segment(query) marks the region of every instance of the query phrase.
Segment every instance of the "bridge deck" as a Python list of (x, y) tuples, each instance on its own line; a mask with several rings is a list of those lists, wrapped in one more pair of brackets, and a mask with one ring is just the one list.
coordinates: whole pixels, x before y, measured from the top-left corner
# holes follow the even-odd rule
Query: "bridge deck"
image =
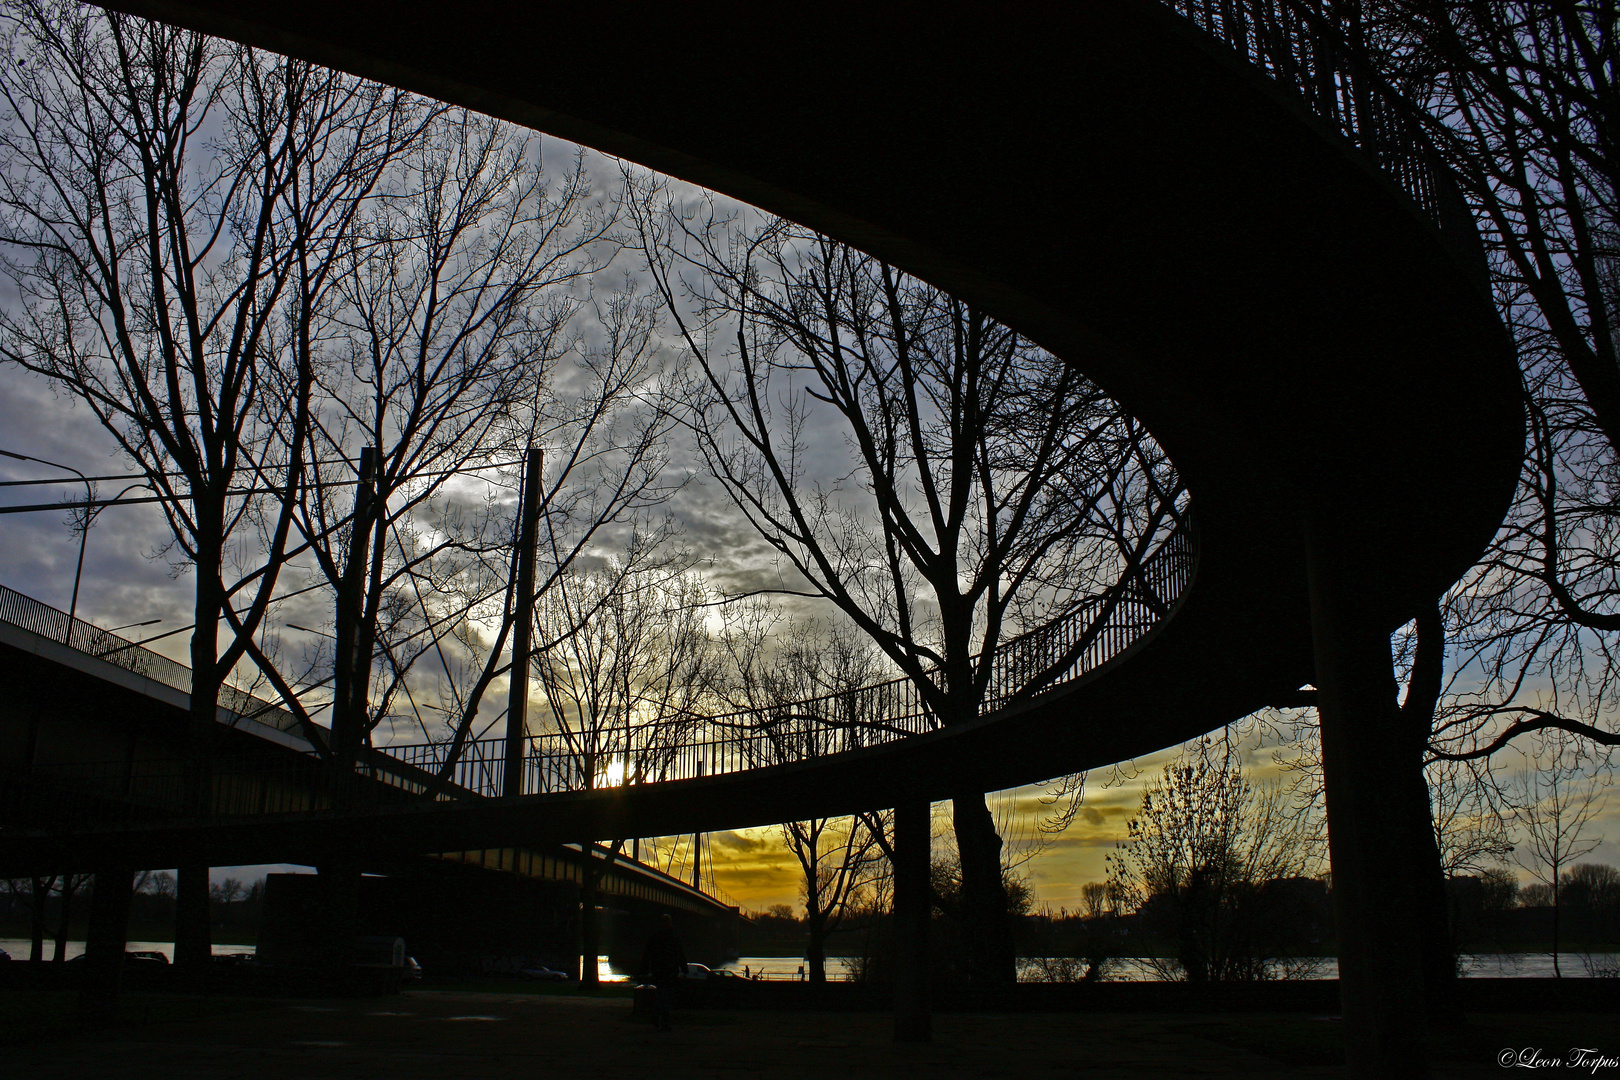
[[(1310, 680), (1313, 666), (1301, 522), (1316, 509), (1335, 507), (1367, 601), (1390, 630), (1445, 588), (1478, 555), (1499, 521), (1516, 477), (1522, 434), (1517, 367), (1460, 229), (1375, 139), (1346, 140), (1330, 106), (1268, 77), (1247, 45), (1234, 52), (1162, 4), (1101, 2), (977, 19), (970, 34), (949, 18), (915, 20), (913, 9), (812, 5), (763, 13), (726, 4), (662, 5), (613, 24), (608, 42), (596, 9), (511, 2), (479, 4), (475, 18), (433, 2), (285, 0), (121, 1), (115, 5), (317, 60), (494, 113), (711, 186), (854, 243), (972, 302), (1082, 368), (1146, 424), (1182, 472), (1199, 515), (1199, 566), (1175, 613), (1113, 663), (1055, 695), (947, 732), (932, 732), (827, 759), (617, 790), (351, 814), (344, 820), (267, 820), (174, 829), (146, 825), (83, 839), (86, 850), (186, 846), (201, 857), (274, 858), (318, 847), (335, 828), (382, 843), (442, 848), (541, 836), (629, 836), (735, 827), (892, 804), (899, 792), (939, 798), (961, 781), (996, 789), (1144, 753), (1225, 724)], [(0, 868), (44, 858), (51, 840), (18, 836), (0, 843)], [(1322, 71), (1327, 86), (1353, 86), (1350, 73)]]

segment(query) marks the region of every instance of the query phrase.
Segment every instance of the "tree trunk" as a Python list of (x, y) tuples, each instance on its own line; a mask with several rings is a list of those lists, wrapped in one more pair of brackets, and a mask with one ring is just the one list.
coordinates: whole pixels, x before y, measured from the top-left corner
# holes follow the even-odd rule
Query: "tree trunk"
[(46, 933), (46, 905), (50, 888), (54, 883), (54, 878), (49, 879), (36, 877), (32, 879), (31, 908), (31, 938), (30, 961), (34, 963), (42, 963), (44, 954), (44, 940)]
[(183, 865), (178, 868), (175, 898), (175, 941), (174, 962), (185, 980), (195, 985), (205, 980), (211, 961), (211, 924), (208, 893), (209, 867), (205, 865)]
[(66, 959), (65, 955), (68, 938), (73, 896), (75, 891), (72, 882), (71, 876), (63, 876), (62, 883), (58, 927), (55, 937), (53, 963), (63, 963)]
[(1450, 1024), (1461, 1023), (1462, 1016), (1457, 997), (1456, 953), (1451, 931), (1445, 874), (1433, 827), (1429, 791), (1420, 762), (1416, 767), (1415, 779), (1408, 796), (1413, 804), (1408, 814), (1407, 827), (1411, 830), (1412, 858), (1418, 907), (1417, 923), (1422, 943), (1422, 960), (1426, 1010), (1429, 1021)]
[(1361, 569), (1363, 556), (1348, 527), (1329, 511), (1307, 523), (1308, 573), (1335, 915), (1339, 941), (1340, 989), (1349, 1073), (1368, 1078), (1428, 1076), (1424, 1040), (1424, 992), (1419, 931), (1409, 917), (1418, 904), (1412, 824), (1411, 774), (1398, 752), (1410, 730), (1398, 707), (1387, 629), (1368, 610), (1366, 597), (1377, 594)]
[[(193, 500), (199, 522), (193, 628), (190, 645), (192, 684), (189, 699), (189, 724), (183, 795), (186, 813), (203, 820), (213, 815), (214, 729), (217, 723), (220, 676), (218, 670), (218, 625), (224, 600), (218, 572), (222, 562), (222, 545), (217, 530), (204, 532), (207, 523), (220, 520), (205, 499)], [(208, 900), (208, 866), (189, 865), (178, 868), (175, 919), (175, 962), (186, 980), (199, 987), (206, 979), (211, 959), (211, 924)]]
[(116, 1019), (130, 910), (134, 891), (135, 872), (126, 868), (105, 868), (97, 869), (90, 899), (90, 915), (80, 989), (79, 1014), (81, 1019), (90, 1024), (110, 1024)]
[(373, 486), (376, 468), (376, 449), (365, 446), (361, 454), (351, 530), (344, 565), (335, 600), (333, 694), (329, 763), (332, 806), (346, 808), (356, 793), (355, 764), (364, 736), (369, 709), (369, 686), (374, 620), (368, 617), (369, 578), (367, 557), (372, 537)]
[(596, 987), (599, 983), (598, 957), (600, 953), (601, 932), (598, 913), (600, 869), (592, 851), (593, 845), (588, 841), (581, 844), (582, 856), (585, 861), (582, 869), (580, 897), (581, 931), (581, 947), (579, 979), (581, 987)]
[(1424, 760), (1443, 683), (1445, 630), (1438, 601), (1416, 615), (1417, 643), (1401, 716), (1404, 740), (1399, 750), (1410, 778), (1403, 786), (1402, 798), (1408, 802), (1402, 819), (1409, 836), (1411, 864), (1416, 895), (1426, 1009), (1430, 1021), (1454, 1024), (1462, 1021), (1456, 983), (1456, 960), (1446, 888), (1446, 877), (1435, 832), (1431, 795), (1424, 772)]
[[(218, 625), (225, 599), (219, 576), (222, 559), (222, 544), (217, 537), (198, 535), (196, 581), (194, 601), (194, 624), (190, 644), (192, 683), (189, 698), (188, 750), (184, 797), (188, 814), (201, 818), (211, 817), (213, 809), (213, 738), (218, 716), (218, 701), (221, 678), (218, 649)], [(213, 520), (203, 499), (195, 499), (198, 517), (203, 521)]]
[[(1557, 978), (1563, 978), (1563, 968), (1558, 966), (1558, 910), (1564, 906), (1558, 903), (1558, 866), (1556, 862), (1552, 868), (1552, 977)], [(63, 916), (63, 925), (66, 925), (66, 916)]]
[(827, 918), (825, 912), (807, 908), (807, 936), (806, 959), (808, 967), (809, 980), (812, 984), (825, 985), (826, 981), (825, 956), (825, 946), (827, 934)]
[(953, 821), (961, 865), (961, 922), (966, 949), (966, 961), (970, 983), (983, 987), (1016, 982), (1016, 952), (1001, 865), (1002, 843), (982, 793), (971, 791), (953, 793)]

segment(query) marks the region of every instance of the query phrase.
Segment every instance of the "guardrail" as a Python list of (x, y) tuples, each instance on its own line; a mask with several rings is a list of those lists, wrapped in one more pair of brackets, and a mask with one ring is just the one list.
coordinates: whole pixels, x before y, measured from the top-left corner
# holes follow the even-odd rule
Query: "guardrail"
[[(206, 775), (205, 818), (229, 818), (415, 803), (428, 796), (442, 802), (475, 798), (475, 793), (434, 785), (434, 778), (372, 749), (365, 752), (353, 772), (335, 777), (328, 763), (314, 754), (278, 749), (274, 751), (214, 756), (202, 772)], [(110, 822), (160, 821), (194, 817), (193, 774), (186, 762), (175, 759), (128, 759), (121, 761), (47, 763), (0, 773), (0, 818), (6, 828), (71, 828)]]
[[(525, 757), (524, 793), (531, 794), (697, 778), (822, 757), (927, 732), (940, 726), (913, 680), (900, 678), (850, 691), (719, 714), (689, 715), (657, 724), (603, 726), (531, 735)], [(1045, 695), (1104, 665), (1137, 642), (1170, 611), (1189, 583), (1196, 557), (1190, 521), (1185, 518), (1133, 574), (1068, 617), (1008, 641), (996, 650), (980, 715), (994, 714), (1030, 697), (1029, 680), (1048, 672), (1037, 693)], [(502, 793), (505, 738), (499, 737), (467, 741), (448, 775), (459, 788), (494, 798)], [(382, 751), (428, 774), (442, 771), (450, 742), (392, 745)]]
[[(1373, 67), (1361, 42), (1346, 39), (1343, 32), (1309, 4), (1298, 0), (1161, 0), (1165, 5), (1229, 47), (1276, 82), (1293, 90), (1317, 116), (1332, 125), (1397, 183), (1442, 233), (1471, 251), (1479, 250), (1473, 217), (1451, 177), (1442, 152), (1428, 136), (1421, 111), (1394, 88)], [(1353, 22), (1347, 32), (1360, 33)]]
[[(192, 688), (192, 668), (52, 607), (0, 584), (0, 620), (81, 653), (188, 694)], [(282, 731), (297, 732), (299, 727), (296, 719), (288, 710), (224, 683), (219, 690), (218, 705), (235, 717), (251, 719)]]
[[(526, 794), (695, 778), (817, 758), (930, 731), (939, 726), (913, 681), (896, 679), (842, 693), (719, 714), (687, 715), (673, 722), (531, 736), (525, 762)], [(214, 759), (207, 765), (209, 816), (228, 817), (398, 804), (428, 797), (443, 801), (494, 797), (501, 793), (505, 745), (504, 737), (468, 741), (442, 783), (438, 779), (451, 743), (408, 744), (365, 749), (353, 775), (337, 779), (317, 754), (283, 750)], [(1038, 692), (1048, 694), (1119, 656), (1168, 613), (1190, 582), (1195, 556), (1191, 525), (1185, 517), (1134, 574), (1064, 619), (1011, 640), (996, 650), (982, 713), (995, 713), (1026, 697), (1034, 673), (1048, 673)], [(15, 827), (49, 827), (92, 821), (187, 817), (187, 766), (179, 760), (132, 760), (37, 766), (30, 772), (5, 778), (7, 820)], [(67, 632), (66, 615), (8, 589), (0, 592), (0, 617), (47, 635), (53, 626)], [(78, 623), (73, 641), (104, 650), (112, 635)], [(160, 657), (168, 685), (189, 685), (189, 669)]]

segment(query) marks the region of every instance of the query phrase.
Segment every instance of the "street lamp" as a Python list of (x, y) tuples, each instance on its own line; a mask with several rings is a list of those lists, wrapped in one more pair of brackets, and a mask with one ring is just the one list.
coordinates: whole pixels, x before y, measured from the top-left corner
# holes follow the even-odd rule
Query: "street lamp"
[(88, 478), (79, 469), (44, 459), (15, 453), (0, 449), (0, 455), (20, 461), (36, 463), (74, 473), (85, 483), (86, 495), (85, 517), (81, 529), (81, 538), (69, 615), (69, 621), (64, 643), (71, 645), (71, 632), (76, 612), (76, 605), (82, 573), (85, 549), (92, 511), (89, 504), (94, 501), (93, 488)]
[(154, 625), (162, 622), (161, 617), (144, 621), (127, 624), (109, 629), (105, 632), (111, 634), (124, 629)]

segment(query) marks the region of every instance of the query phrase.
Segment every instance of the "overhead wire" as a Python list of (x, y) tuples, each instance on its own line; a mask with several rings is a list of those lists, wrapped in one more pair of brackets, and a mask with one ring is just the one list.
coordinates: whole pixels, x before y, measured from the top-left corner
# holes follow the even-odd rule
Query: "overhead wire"
[[(184, 480), (188, 477), (183, 472), (166, 471), (155, 473), (125, 474), (113, 474), (67, 478), (54, 478), (0, 481), (0, 488), (54, 484), (76, 484), (86, 482), (111, 482), (149, 480), (155, 478)], [(444, 470), (435, 470), (413, 473), (411, 477), (445, 475), (476, 472), (523, 465), (522, 459), (461, 468)], [(318, 467), (332, 465), (345, 465), (353, 467), (356, 463), (355, 459), (339, 458), (304, 462), (306, 466)], [(358, 482), (352, 481), (332, 481), (333, 484)], [(272, 465), (265, 468), (278, 469), (284, 466)]]
[[(186, 502), (190, 496), (153, 495), (134, 498), (118, 498), (15, 505), (0, 507), (0, 515), (76, 509), (91, 509), (144, 504)], [(521, 465), (522, 461), (509, 461), (455, 469), (431, 470), (410, 474), (409, 480), (440, 476), (472, 474), (490, 470)], [(226, 497), (242, 497), (256, 495), (280, 495), (285, 493), (286, 487), (255, 487), (226, 491)], [(0, 487), (23, 486), (48, 483), (83, 483), (75, 477), (69, 480), (0, 481)], [(326, 481), (322, 486), (327, 488), (351, 486), (359, 483), (358, 478)], [(87, 478), (92, 481), (130, 479), (152, 479), (148, 476), (120, 477), (107, 476)], [(168, 479), (179, 474), (158, 474)]]

